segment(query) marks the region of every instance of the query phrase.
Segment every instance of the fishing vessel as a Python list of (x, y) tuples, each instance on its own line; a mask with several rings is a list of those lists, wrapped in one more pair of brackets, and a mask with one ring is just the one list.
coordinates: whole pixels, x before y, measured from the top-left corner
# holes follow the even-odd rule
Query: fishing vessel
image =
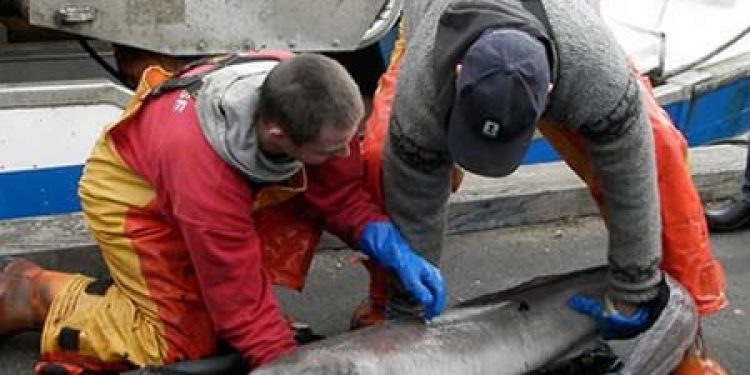
[[(86, 156), (102, 127), (117, 118), (129, 95), (129, 90), (109, 80), (83, 52), (53, 54), (47, 44), (12, 43), (0, 31), (0, 66), (0, 219), (8, 219), (72, 213), (80, 210), (76, 189)], [(651, 76), (658, 100), (685, 136), (692, 147), (719, 142), (745, 132), (750, 125), (750, 21), (750, 2), (739, 0), (598, 0), (597, 5), (602, 16), (641, 71)], [(346, 0), (340, 7), (359, 10), (352, 18), (374, 21), (348, 23), (339, 29), (340, 38), (331, 38), (327, 30), (312, 30), (307, 37), (300, 37), (298, 31), (283, 29), (259, 45), (305, 50), (327, 48), (332, 51), (375, 49), (382, 60), (386, 61), (396, 33), (395, 25), (402, 2), (381, 0), (373, 7), (368, 0)], [(84, 6), (70, 10), (60, 0), (43, 3), (26, 21), (50, 29), (80, 34), (106, 41), (135, 42), (132, 35), (113, 28), (95, 27), (85, 28), (87, 17), (96, 17), (97, 13)], [(163, 45), (164, 49), (185, 54), (225, 51), (233, 46), (207, 40), (194, 46), (184, 37)], [(525, 160), (528, 164), (554, 161), (560, 158), (542, 137), (534, 140)], [(10, 12), (27, 1), (0, 0), (0, 14)], [(279, 7), (270, 13), (280, 17), (293, 17), (305, 10)], [(146, 47), (153, 48), (153, 35), (145, 33), (140, 41)], [(255, 1), (256, 7), (272, 7), (272, 1)], [(63, 10), (72, 17), (68, 23), (59, 21)], [(383, 62), (363, 74), (376, 74)], [(244, 8), (236, 11), (252, 11), (252, 4)], [(102, 60), (112, 59), (105, 51)], [(257, 27), (274, 27), (272, 22)], [(357, 8), (357, 1), (369, 5)], [(186, 1), (186, 13), (190, 8), (191, 1)], [(205, 22), (219, 22), (209, 17)], [(82, 79), (98, 75), (98, 79)]]

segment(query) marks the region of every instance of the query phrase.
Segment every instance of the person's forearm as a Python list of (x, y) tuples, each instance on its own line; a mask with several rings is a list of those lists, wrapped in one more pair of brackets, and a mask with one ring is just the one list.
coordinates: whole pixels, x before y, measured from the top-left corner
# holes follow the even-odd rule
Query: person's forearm
[(614, 299), (635, 303), (648, 300), (655, 296), (661, 276), (659, 268), (661, 257), (661, 232), (660, 209), (657, 187), (653, 135), (645, 113), (639, 108), (636, 115), (626, 120), (617, 134), (588, 140), (592, 162), (601, 182), (604, 198), (604, 213), (609, 231), (609, 247), (608, 260), (611, 267), (610, 283), (611, 294)]
[(206, 308), (211, 317), (218, 336), (225, 340), (255, 366), (271, 361), (293, 350), (295, 345), (291, 332), (282, 314), (270, 283), (262, 269), (262, 261), (260, 241), (251, 227), (238, 231), (222, 231), (183, 223), (181, 227), (190, 251), (192, 261), (201, 289)]
[(308, 185), (303, 198), (304, 207), (315, 215), (320, 215), (327, 230), (352, 246), (358, 244), (360, 232), (368, 222), (388, 220), (381, 208), (377, 205), (364, 184), (363, 172), (363, 163), (359, 146), (357, 141), (352, 141), (350, 155), (345, 158), (332, 159), (319, 166), (307, 166)]
[(383, 185), (386, 202), (386, 211), (411, 246), (423, 256), (434, 264), (438, 264), (442, 250), (443, 238), (446, 222), (446, 206), (450, 191), (450, 179), (451, 165), (447, 164), (436, 169), (430, 173), (411, 167), (396, 155), (396, 151), (388, 141), (385, 146), (383, 161)]

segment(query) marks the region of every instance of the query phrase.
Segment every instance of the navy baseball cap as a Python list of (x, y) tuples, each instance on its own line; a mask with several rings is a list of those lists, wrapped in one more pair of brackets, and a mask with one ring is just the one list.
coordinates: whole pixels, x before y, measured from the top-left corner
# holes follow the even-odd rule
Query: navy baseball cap
[(448, 146), (454, 161), (463, 168), (475, 174), (493, 177), (505, 176), (513, 172), (520, 164), (530, 144), (537, 123), (546, 106), (551, 81), (549, 64), (545, 46), (537, 39), (522, 31), (503, 29), (486, 31), (469, 47), (462, 61), (456, 84), (456, 92), (448, 124)]

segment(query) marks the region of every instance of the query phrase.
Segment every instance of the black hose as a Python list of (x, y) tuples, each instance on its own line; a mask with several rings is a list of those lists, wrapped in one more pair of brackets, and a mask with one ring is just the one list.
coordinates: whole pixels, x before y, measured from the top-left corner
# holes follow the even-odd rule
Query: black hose
[(86, 39), (82, 38), (78, 38), (79, 43), (82, 47), (89, 55), (93, 59), (112, 77), (120, 84), (125, 85), (125, 84), (119, 71), (102, 58), (91, 46)]
[(0, 0), (0, 16), (11, 16), (16, 17), (23, 16), (22, 11), (22, 7), (20, 1), (14, 0)]

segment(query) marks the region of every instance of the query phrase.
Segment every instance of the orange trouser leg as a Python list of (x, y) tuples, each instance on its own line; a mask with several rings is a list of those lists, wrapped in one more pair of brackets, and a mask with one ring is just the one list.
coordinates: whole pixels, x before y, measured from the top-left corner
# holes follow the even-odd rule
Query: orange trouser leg
[(671, 373), (673, 375), (727, 375), (728, 373), (718, 361), (717, 359), (713, 358), (711, 354), (705, 346), (702, 335), (699, 333), (694, 342), (687, 350), (681, 362)]
[(260, 238), (263, 249), (263, 267), (273, 284), (300, 291), (304, 288), (307, 275), (322, 233), (322, 226), (304, 215), (300, 215), (296, 200), (292, 199), (254, 212), (253, 217), (256, 232)]
[[(724, 293), (726, 285), (723, 269), (712, 253), (700, 198), (692, 181), (687, 162), (687, 144), (683, 136), (673, 125), (668, 116), (653, 98), (650, 86), (647, 82), (641, 82), (644, 103), (653, 129), (659, 192), (661, 207), (663, 255), (662, 268), (685, 286), (694, 298), (702, 316), (718, 311), (728, 303)], [(590, 163), (581, 137), (559, 124), (543, 121), (539, 129), (577, 174), (586, 182), (597, 204), (602, 207), (603, 198), (597, 178)]]

